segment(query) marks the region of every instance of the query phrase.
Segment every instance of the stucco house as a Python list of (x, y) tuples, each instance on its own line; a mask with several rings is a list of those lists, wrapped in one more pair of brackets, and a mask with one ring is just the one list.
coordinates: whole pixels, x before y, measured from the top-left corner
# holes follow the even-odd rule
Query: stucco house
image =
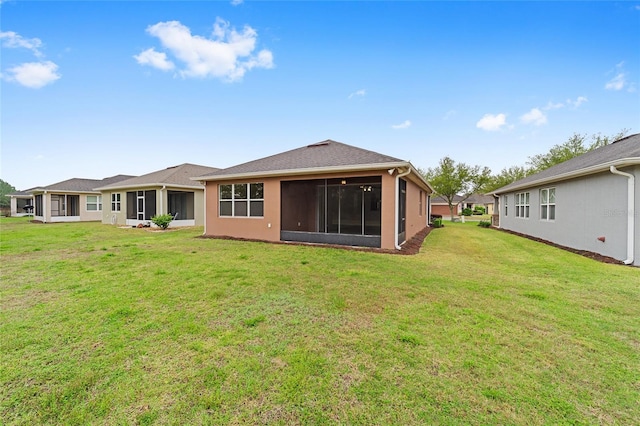
[(27, 191), (33, 195), (34, 211), (33, 219), (44, 223), (59, 222), (100, 221), (102, 217), (102, 198), (100, 192), (94, 189), (99, 186), (130, 178), (128, 175), (118, 175), (100, 180), (94, 179), (74, 178), (42, 187), (37, 187)]
[(204, 224), (204, 185), (190, 178), (215, 172), (217, 168), (187, 163), (175, 166), (95, 188), (102, 193), (105, 204), (101, 217), (102, 222), (106, 224), (136, 226), (140, 224), (151, 225), (151, 218), (156, 215), (167, 214), (172, 214), (174, 218), (169, 227), (192, 226), (200, 226)]
[(640, 175), (640, 134), (635, 134), (572, 159), (498, 189), (492, 192), (496, 199), (498, 227), (542, 239), (567, 247), (594, 252), (620, 260), (627, 264), (640, 265), (640, 187), (635, 179)]
[(33, 214), (34, 196), (30, 191), (35, 188), (32, 188), (27, 190), (21, 191), (17, 191), (8, 195), (10, 199), (10, 216), (15, 217), (25, 216)]
[(410, 162), (330, 140), (317, 143), (252, 161), (196, 178), (206, 186), (206, 214), (204, 236), (223, 236), (270, 241), (284, 241), (374, 247), (385, 249), (401, 249), (401, 244), (429, 225), (429, 196), (434, 191)]
[[(451, 214), (449, 207), (448, 201), (443, 196), (437, 195), (439, 196), (431, 196), (431, 214), (450, 218)], [(461, 203), (463, 199), (461, 195), (455, 195), (453, 198), (453, 211), (454, 215), (460, 215), (462, 208)]]

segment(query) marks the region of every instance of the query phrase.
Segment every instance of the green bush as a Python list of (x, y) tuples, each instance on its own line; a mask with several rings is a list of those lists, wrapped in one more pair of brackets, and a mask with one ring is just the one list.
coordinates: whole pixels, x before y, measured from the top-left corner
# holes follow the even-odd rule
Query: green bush
[(461, 213), (461, 215), (466, 216), (471, 216), (472, 214), (472, 210), (469, 208), (464, 208)]
[(487, 228), (491, 226), (491, 222), (489, 221), (480, 221), (478, 224), (478, 226)]
[(162, 229), (167, 229), (170, 223), (173, 219), (173, 216), (170, 214), (163, 214), (161, 215), (157, 215), (152, 217), (151, 220), (153, 223)]
[(475, 206), (473, 210), (473, 214), (481, 215), (485, 214), (485, 208), (482, 206)]

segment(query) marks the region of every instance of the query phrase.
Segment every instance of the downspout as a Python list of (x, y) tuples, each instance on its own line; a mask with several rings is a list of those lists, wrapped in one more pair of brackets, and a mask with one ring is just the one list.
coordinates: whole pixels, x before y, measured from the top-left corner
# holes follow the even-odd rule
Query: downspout
[(627, 259), (622, 262), (627, 265), (634, 263), (634, 246), (635, 242), (634, 240), (635, 236), (634, 232), (635, 220), (635, 180), (634, 175), (617, 170), (615, 166), (610, 166), (611, 173), (618, 175), (623, 176), (628, 178), (628, 186), (627, 184), (628, 193), (627, 197), (628, 205), (627, 212), (628, 216), (627, 231), (628, 229), (627, 244)]
[[(395, 209), (394, 240), (395, 248), (399, 251), (401, 248), (398, 239), (398, 223), (399, 215), (398, 217), (399, 203), (399, 179), (409, 174), (411, 170), (410, 171), (410, 167), (408, 170), (402, 173), (398, 173), (395, 180)], [(398, 171), (399, 172), (399, 169), (395, 169)]]
[(42, 213), (43, 223), (47, 223), (47, 207), (46, 198), (47, 193), (46, 189), (43, 193), (42, 201), (43, 201)]
[[(207, 231), (207, 183), (208, 182), (204, 181), (199, 182), (203, 185), (204, 189), (204, 212), (203, 210), (204, 216), (203, 218), (204, 220), (203, 235), (206, 235)], [(195, 195), (194, 197), (194, 202), (195, 200)], [(195, 204), (194, 206), (194, 211), (195, 209)]]

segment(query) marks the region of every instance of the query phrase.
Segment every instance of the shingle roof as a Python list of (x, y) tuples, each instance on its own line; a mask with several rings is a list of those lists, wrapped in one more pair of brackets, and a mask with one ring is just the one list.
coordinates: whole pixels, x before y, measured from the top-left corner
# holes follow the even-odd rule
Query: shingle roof
[(153, 172), (140, 176), (121, 181), (111, 184), (98, 186), (98, 190), (106, 190), (122, 188), (144, 187), (164, 185), (197, 188), (204, 188), (200, 183), (193, 180), (191, 178), (218, 171), (218, 168), (186, 163), (179, 165), (175, 166)]
[(210, 174), (201, 176), (202, 180), (209, 178), (228, 176), (251, 175), (269, 172), (273, 174), (284, 171), (316, 169), (320, 170), (329, 168), (350, 167), (361, 165), (400, 163), (406, 164), (407, 162), (394, 157), (388, 156), (331, 140), (321, 142), (273, 155), (224, 169)]
[(498, 194), (508, 192), (517, 189), (524, 188), (550, 182), (563, 180), (585, 175), (597, 173), (608, 170), (611, 165), (619, 167), (635, 164), (640, 164), (640, 134), (634, 134), (610, 144), (596, 149), (529, 176), (498, 189), (492, 191), (492, 194)]
[(31, 191), (36, 188), (31, 188), (26, 190), (13, 192), (14, 193), (7, 194), (8, 196), (21, 197), (28, 196), (28, 197), (32, 196)]
[(494, 197), (490, 195), (486, 195), (474, 193), (466, 199), (466, 203), (477, 204), (490, 204), (494, 202)]
[(118, 175), (110, 177), (101, 180), (97, 179), (73, 178), (43, 187), (32, 188), (31, 192), (50, 191), (73, 192), (98, 192), (95, 188), (106, 183), (110, 184), (128, 179), (134, 177), (129, 175)]
[[(442, 196), (436, 196), (431, 198), (431, 204), (443, 204), (448, 205), (448, 201)], [(453, 199), (453, 203), (456, 204), (460, 203), (462, 200), (462, 196), (458, 195), (454, 195)]]

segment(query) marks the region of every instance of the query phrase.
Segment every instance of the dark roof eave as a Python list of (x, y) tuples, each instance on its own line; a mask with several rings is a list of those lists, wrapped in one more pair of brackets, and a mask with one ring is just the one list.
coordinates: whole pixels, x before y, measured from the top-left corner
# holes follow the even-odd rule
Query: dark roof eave
[(611, 166), (620, 167), (625, 167), (635, 165), (640, 165), (640, 157), (631, 157), (611, 161), (588, 167), (556, 175), (550, 176), (544, 178), (536, 179), (519, 184), (516, 182), (497, 189), (488, 194), (496, 196), (506, 192), (510, 192), (517, 190), (571, 179), (594, 174), (609, 171)]

